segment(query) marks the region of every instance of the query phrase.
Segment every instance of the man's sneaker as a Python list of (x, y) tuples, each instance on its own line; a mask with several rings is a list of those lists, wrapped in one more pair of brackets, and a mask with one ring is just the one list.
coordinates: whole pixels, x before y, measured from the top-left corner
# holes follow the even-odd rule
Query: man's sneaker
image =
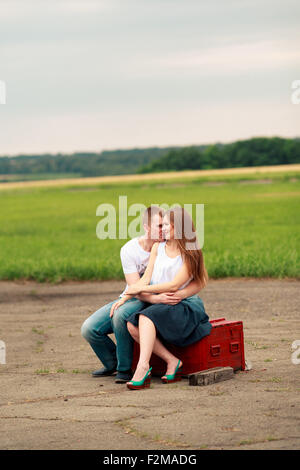
[(92, 376), (95, 377), (100, 377), (109, 376), (113, 375), (116, 371), (116, 369), (108, 369), (104, 367), (104, 368), (97, 370), (92, 372)]
[(116, 376), (115, 383), (120, 383), (122, 384), (127, 382), (131, 380), (133, 375), (132, 371), (130, 370), (126, 370), (128, 371), (118, 371)]

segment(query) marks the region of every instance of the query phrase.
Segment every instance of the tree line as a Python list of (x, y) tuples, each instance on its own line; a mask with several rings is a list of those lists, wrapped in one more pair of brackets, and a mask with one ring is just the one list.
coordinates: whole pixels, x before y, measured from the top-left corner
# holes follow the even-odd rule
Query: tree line
[(300, 163), (300, 139), (288, 139), (276, 137), (271, 138), (259, 137), (227, 144), (217, 144), (209, 145), (202, 149), (192, 146), (176, 149), (172, 149), (163, 156), (141, 167), (138, 171), (140, 173), (150, 173), (154, 172), (207, 169), (261, 166)]
[(81, 176), (93, 176), (118, 175), (136, 173), (137, 168), (159, 158), (167, 152), (171, 147), (164, 149), (155, 147), (153, 148), (104, 151), (98, 153), (88, 152), (78, 152), (70, 154), (64, 154), (60, 153), (54, 154), (0, 156), (0, 174), (22, 174), (26, 175), (30, 174), (34, 175), (43, 174), (58, 174), (60, 173)]
[(211, 145), (160, 148), (156, 147), (142, 149), (136, 148), (132, 149), (104, 151), (100, 153), (84, 152), (78, 152), (71, 154), (52, 154), (5, 156), (0, 156), (0, 174), (4, 175), (19, 174), (29, 175), (48, 174), (70, 174), (80, 176), (99, 176), (185, 170), (274, 165), (296, 163), (300, 163), (300, 138), (291, 139), (276, 137), (269, 138), (259, 137), (226, 144), (219, 143)]

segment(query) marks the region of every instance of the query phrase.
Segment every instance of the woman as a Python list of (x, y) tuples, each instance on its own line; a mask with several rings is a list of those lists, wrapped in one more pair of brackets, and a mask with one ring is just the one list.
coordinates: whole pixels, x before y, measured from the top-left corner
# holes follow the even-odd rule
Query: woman
[[(151, 369), (149, 369), (149, 362), (153, 351), (167, 363), (166, 375), (161, 378), (164, 383), (169, 383), (182, 379), (179, 370), (182, 366), (182, 361), (169, 352), (162, 342), (162, 340), (178, 346), (185, 346), (196, 342), (210, 333), (211, 327), (201, 299), (196, 294), (183, 300), (175, 305), (161, 304), (153, 304), (131, 315), (127, 321), (127, 326), (131, 335), (140, 345), (140, 356), (135, 373), (131, 381), (126, 383), (129, 389), (140, 389), (150, 387)], [(204, 262), (203, 255), (198, 243), (192, 219), (183, 208), (175, 207), (166, 212), (163, 221), (163, 234), (166, 241), (162, 243), (154, 243), (148, 265), (144, 274), (138, 282), (127, 289), (126, 294), (131, 295), (136, 295), (142, 292), (154, 293), (171, 292), (182, 289), (193, 279), (202, 282), (203, 287), (207, 284), (208, 277)]]

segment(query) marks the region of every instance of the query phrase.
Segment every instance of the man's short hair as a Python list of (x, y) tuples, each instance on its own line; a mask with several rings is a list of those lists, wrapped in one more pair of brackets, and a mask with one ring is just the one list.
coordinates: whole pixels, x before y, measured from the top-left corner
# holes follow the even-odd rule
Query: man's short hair
[(150, 226), (152, 221), (153, 216), (159, 214), (162, 218), (164, 215), (164, 210), (161, 208), (157, 206), (149, 206), (145, 211), (143, 215), (143, 225), (145, 225)]

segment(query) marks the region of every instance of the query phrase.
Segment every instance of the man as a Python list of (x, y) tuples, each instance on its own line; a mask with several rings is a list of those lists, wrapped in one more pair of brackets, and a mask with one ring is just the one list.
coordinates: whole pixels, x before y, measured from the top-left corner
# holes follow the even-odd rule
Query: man
[[(116, 374), (116, 383), (125, 383), (131, 380), (133, 374), (131, 370), (133, 355), (133, 340), (127, 329), (127, 318), (134, 312), (140, 310), (149, 303), (164, 303), (174, 305), (183, 299), (199, 292), (202, 286), (193, 281), (185, 288), (174, 293), (151, 294), (147, 293), (140, 294), (123, 303), (122, 297), (128, 286), (137, 282), (144, 272), (148, 263), (153, 243), (163, 241), (162, 234), (162, 226), (163, 210), (156, 206), (149, 206), (143, 215), (144, 235), (128, 241), (121, 249), (120, 256), (127, 286), (119, 299), (113, 301), (99, 309), (86, 319), (81, 328), (81, 334), (87, 340), (104, 367), (92, 373), (93, 377), (101, 377)], [(115, 334), (116, 344), (108, 336), (111, 332)]]
[[(135, 311), (142, 309), (146, 304), (142, 299), (134, 298), (119, 306), (118, 302), (124, 293), (122, 293), (119, 299), (113, 301), (99, 309), (86, 319), (81, 328), (81, 334), (87, 340), (104, 367), (91, 373), (95, 377), (100, 377), (112, 375), (117, 371), (116, 380), (117, 383), (124, 383), (132, 378), (131, 366), (133, 354), (133, 340), (127, 329), (127, 318)], [(127, 242), (121, 249), (120, 255), (127, 286), (137, 282), (144, 272), (148, 263), (152, 246), (156, 241), (163, 241), (162, 236), (162, 224), (163, 210), (156, 206), (152, 206), (147, 209), (143, 215), (143, 224), (145, 232), (143, 236), (135, 238)], [(115, 335), (116, 345), (108, 335), (112, 333)]]

